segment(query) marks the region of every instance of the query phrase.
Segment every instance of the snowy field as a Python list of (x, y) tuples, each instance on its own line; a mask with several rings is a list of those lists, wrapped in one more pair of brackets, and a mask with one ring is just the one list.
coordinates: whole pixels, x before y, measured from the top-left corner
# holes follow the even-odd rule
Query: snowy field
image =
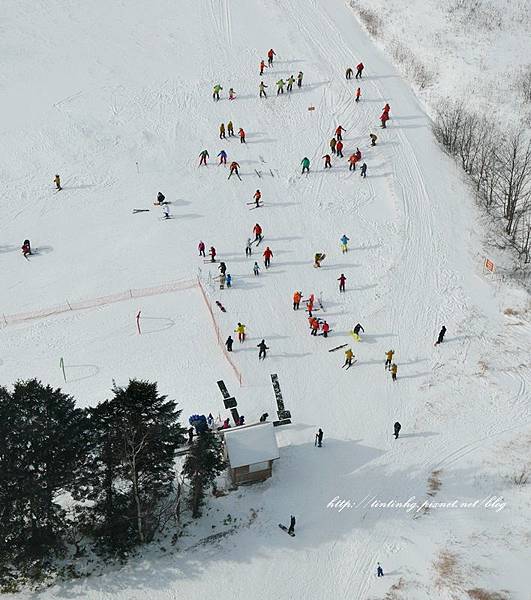
[[(196, 276), (198, 268), (217, 274), (196, 255), (199, 240), (215, 246), (233, 278), (233, 288), (210, 293), (228, 309), (214, 314), (224, 339), (240, 321), (248, 325), (248, 342), (235, 345), (233, 359), (243, 379), (241, 388), (217, 341), (213, 325), (198, 287), (10, 325), (0, 329), (0, 370), (4, 386), (19, 378), (37, 377), (74, 395), (83, 407), (107, 398), (114, 378), (119, 385), (133, 377), (157, 380), (160, 392), (177, 399), (185, 420), (193, 412), (225, 415), (216, 381), (223, 378), (248, 422), (275, 408), (269, 375), (276, 372), (294, 424), (277, 430), (281, 456), (269, 481), (211, 501), (202, 521), (188, 528), (176, 554), (164, 557), (154, 547), (119, 571), (53, 587), (38, 597), (101, 600), (201, 598), (446, 599), (482, 598), (474, 590), (504, 593), (500, 598), (529, 599), (530, 487), (514, 485), (514, 477), (531, 466), (529, 296), (483, 273), (483, 232), (459, 170), (433, 141), (428, 118), (411, 88), (358, 24), (349, 4), (341, 0), (219, 0), (89, 3), (20, 1), (5, 8), (0, 49), (0, 80), (4, 103), (0, 127), (2, 313), (9, 315)], [(305, 312), (291, 310), (294, 290), (321, 295), (332, 332), (328, 340), (309, 336)], [(367, 180), (334, 157), (332, 170), (324, 171), (322, 159), (337, 125), (345, 127), (345, 158), (359, 147), (368, 166)], [(263, 75), (269, 98), (258, 99), (258, 63), (272, 46), (278, 54), (274, 66)], [(219, 123), (230, 120), (247, 132), (247, 145), (218, 139)], [(303, 88), (276, 98), (275, 81), (304, 71)], [(352, 101), (356, 83), (345, 81), (344, 70), (363, 60), (362, 102)], [(222, 147), (241, 165), (241, 183), (215, 162)], [(245, 242), (258, 221), (266, 238), (251, 258), (244, 257)], [(342, 371), (343, 353), (326, 350), (348, 342), (359, 360), (350, 370)], [(394, 384), (383, 367), (386, 350), (395, 349), (399, 380)], [(153, 202), (159, 190), (167, 196), (173, 219), (164, 222)], [(285, 536), (276, 525), (297, 515), (296, 538)], [(25, 237), (40, 251), (26, 262), (19, 251)], [(361, 343), (354, 343), (348, 332), (358, 320), (366, 330)], [(392, 105), (388, 130), (377, 127), (384, 103)], [(425, 500), (471, 506), (417, 509)], [(255, 189), (260, 188), (265, 206), (248, 213)], [(259, 364), (257, 345), (264, 337), (271, 351)], [(198, 153), (207, 148), (211, 157), (209, 166), (198, 168)], [(266, 272), (261, 254), (267, 245), (275, 254)], [(449, 330), (442, 346), (432, 345), (442, 324)], [(212, 87), (219, 82), (224, 87), (220, 103), (212, 102)], [(301, 176), (299, 163), (306, 155), (311, 161), (311, 174)], [(341, 255), (339, 239), (345, 232), (350, 239), (350, 252)], [(314, 252), (327, 253), (321, 269), (312, 268)], [(326, 507), (336, 497), (350, 501), (352, 508)], [(313, 443), (318, 426), (326, 433), (320, 450)], [(372, 501), (410, 504), (401, 508), (371, 506)], [(56, 193), (51, 179), (61, 173), (64, 189)], [(142, 335), (136, 334), (135, 313), (142, 309)], [(347, 276), (346, 294), (337, 292), (340, 273)], [(396, 419), (403, 424), (398, 441), (391, 433)], [(381, 563), (387, 576), (376, 579), (376, 562)], [(370, 148), (369, 132), (379, 135), (377, 147)], [(254, 259), (262, 266), (260, 277), (252, 275)], [(67, 384), (59, 368), (60, 356), (65, 360)], [(236, 101), (226, 99), (230, 86), (236, 90)]]

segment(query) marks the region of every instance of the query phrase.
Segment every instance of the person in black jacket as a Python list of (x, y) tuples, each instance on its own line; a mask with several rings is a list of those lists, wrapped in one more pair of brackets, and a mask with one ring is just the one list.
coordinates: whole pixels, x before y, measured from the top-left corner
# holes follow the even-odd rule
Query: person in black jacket
[(396, 440), (399, 436), (399, 433), (401, 429), (401, 425), (397, 420), (394, 425), (394, 434)]
[(446, 332), (446, 327), (443, 325), (439, 333), (437, 341), (435, 345), (442, 343)]
[(316, 443), (317, 447), (322, 447), (323, 433), (322, 429), (320, 428), (319, 428), (317, 433), (316, 434)]
[(266, 350), (270, 349), (266, 346), (265, 340), (262, 340), (257, 346), (259, 349), (259, 360), (261, 359), (265, 359), (266, 357)]
[(225, 343), (228, 352), (232, 352), (233, 342), (234, 341), (230, 334)]

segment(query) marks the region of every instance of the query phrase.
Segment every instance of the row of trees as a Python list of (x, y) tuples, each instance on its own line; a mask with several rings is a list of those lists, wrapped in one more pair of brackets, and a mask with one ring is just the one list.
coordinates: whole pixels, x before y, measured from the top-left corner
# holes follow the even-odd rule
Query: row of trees
[(502, 222), (502, 228), (504, 244), (513, 247), (522, 263), (526, 264), (531, 261), (531, 139), (521, 132), (502, 133), (488, 120), (476, 112), (469, 112), (463, 103), (447, 100), (439, 107), (433, 129), (437, 139), (458, 162), (473, 181), (478, 200), (493, 218)]
[(0, 583), (5, 589), (20, 577), (32, 579), (53, 567), (56, 558), (68, 556), (78, 557), (90, 548), (104, 556), (122, 557), (136, 547), (150, 542), (174, 519), (178, 524), (182, 481), (187, 491), (187, 500), (194, 517), (199, 517), (207, 488), (224, 468), (221, 445), (217, 436), (208, 431), (197, 436), (187, 455), (181, 475), (176, 472), (175, 455), (185, 439), (175, 402), (158, 393), (157, 384), (132, 379), (126, 388), (114, 386), (111, 399), (87, 409), (79, 409), (71, 396), (35, 380), (16, 383), (12, 392), (0, 386)]

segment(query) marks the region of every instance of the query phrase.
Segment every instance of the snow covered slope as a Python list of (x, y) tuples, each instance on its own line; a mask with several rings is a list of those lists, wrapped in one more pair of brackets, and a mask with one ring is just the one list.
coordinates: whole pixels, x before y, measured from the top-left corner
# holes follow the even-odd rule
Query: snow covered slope
[[(358, 26), (349, 7), (340, 0), (221, 0), (85, 3), (51, 0), (38, 4), (24, 0), (6, 10), (0, 57), (2, 91), (8, 108), (1, 113), (1, 213), (2, 313), (11, 314), (196, 276), (198, 269), (216, 271), (196, 255), (199, 240), (215, 247), (233, 277), (233, 288), (211, 294), (228, 309), (215, 314), (224, 339), (240, 320), (248, 326), (248, 342), (236, 345), (233, 359), (244, 380), (241, 389), (217, 342), (208, 312), (197, 288), (9, 326), (0, 331), (2, 384), (33, 375), (65, 389), (85, 405), (103, 400), (112, 384), (135, 376), (159, 381), (160, 391), (178, 399), (184, 415), (223, 411), (216, 379), (224, 379), (248, 421), (275, 410), (269, 375), (277, 372), (293, 425), (277, 430), (282, 453), (270, 481), (220, 499), (170, 559), (152, 552), (119, 572), (50, 589), (45, 597), (117, 598), (176, 597), (355, 598), (467, 598), (469, 589), (510, 590), (510, 598), (524, 598), (531, 585), (525, 567), (530, 491), (510, 484), (529, 456), (529, 300), (524, 293), (495, 286), (482, 272), (481, 231), (456, 166), (435, 146), (426, 116), (406, 83)], [(305, 312), (294, 313), (290, 300), (295, 289), (322, 296), (332, 333), (328, 340), (309, 336)], [(366, 181), (337, 159), (325, 173), (321, 159), (338, 124), (345, 126), (345, 157), (359, 147), (369, 168)], [(422, 510), (371, 507), (371, 500), (405, 502), (413, 496), (418, 501), (480, 502), (477, 507)], [(344, 69), (362, 60), (366, 66), (360, 104), (353, 103), (354, 83), (344, 81)], [(273, 68), (264, 74), (269, 98), (258, 99), (258, 63), (271, 46), (278, 52)], [(218, 124), (230, 120), (247, 131), (247, 144), (218, 140)], [(275, 97), (275, 81), (304, 71), (303, 89)], [(245, 241), (258, 220), (266, 237), (250, 260), (244, 256)], [(223, 147), (241, 166), (241, 183), (213, 159)], [(248, 524), (210, 542), (200, 540), (223, 529), (227, 512)], [(359, 361), (348, 372), (341, 369), (343, 354), (326, 350), (350, 343)], [(251, 268), (268, 244), (274, 254), (271, 268), (255, 278)], [(160, 189), (171, 203), (172, 220), (162, 221), (153, 201)], [(395, 349), (399, 380), (394, 384), (382, 367), (388, 349)], [(292, 539), (277, 529), (292, 513), (297, 516), (297, 537)], [(26, 236), (40, 252), (25, 262), (18, 247)], [(392, 119), (386, 132), (378, 128), (380, 111), (389, 101)], [(361, 505), (340, 511), (326, 506), (335, 496)], [(358, 345), (347, 333), (358, 320), (367, 331)], [(265, 207), (250, 212), (247, 204), (260, 187)], [(206, 147), (211, 156), (210, 166), (198, 168), (198, 153)], [(264, 337), (271, 351), (259, 364), (257, 345)], [(301, 177), (299, 163), (305, 155), (312, 161), (311, 173)], [(219, 82), (224, 88), (221, 102), (212, 102), (211, 87)], [(442, 324), (449, 329), (444, 345), (432, 346)], [(311, 267), (315, 251), (328, 254), (320, 270)], [(316, 428), (325, 431), (324, 448), (313, 448)], [(136, 335), (134, 315), (142, 309), (144, 334)], [(503, 511), (486, 504), (492, 496), (506, 498)], [(346, 232), (351, 250), (342, 256), (338, 240)], [(55, 193), (51, 181), (60, 172), (65, 190)], [(64, 356), (69, 380), (65, 385), (57, 362)], [(347, 293), (339, 295), (337, 277), (347, 275)], [(395, 441), (391, 431), (396, 420), (402, 423), (402, 436)], [(376, 562), (381, 561), (387, 576), (375, 579)], [(370, 131), (380, 136), (375, 149), (368, 144)], [(230, 86), (238, 99), (226, 99)], [(151, 209), (133, 216), (132, 208)]]

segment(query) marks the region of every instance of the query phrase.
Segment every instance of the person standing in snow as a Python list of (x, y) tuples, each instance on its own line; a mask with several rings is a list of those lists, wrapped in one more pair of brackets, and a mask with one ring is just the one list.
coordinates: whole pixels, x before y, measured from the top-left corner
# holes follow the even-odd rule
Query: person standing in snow
[(302, 293), (299, 291), (295, 291), (293, 295), (293, 310), (299, 310), (300, 302), (302, 298)]
[(336, 149), (337, 141), (335, 137), (331, 138), (329, 145), (332, 154), (336, 154)]
[(377, 566), (377, 577), (383, 577), (384, 575), (383, 569), (378, 561)]
[(267, 270), (270, 266), (270, 261), (273, 256), (273, 254), (268, 245), (265, 250), (263, 254), (264, 260), (264, 264)]
[(262, 59), (260, 62), (259, 71), (259, 75), (262, 76), (263, 76), (264, 70), (266, 68), (265, 61)]
[(228, 288), (231, 288), (232, 284), (232, 277), (231, 275), (227, 273), (226, 276), (226, 284)]
[(390, 370), (393, 359), (393, 357), (395, 352), (394, 350), (390, 350), (385, 353), (386, 355), (386, 359), (384, 367), (385, 370)]
[(398, 439), (400, 430), (401, 430), (401, 425), (398, 421), (394, 423), (394, 433), (395, 439)]
[(259, 189), (258, 188), (253, 196), (253, 198), (255, 202), (256, 207), (258, 207), (260, 206), (260, 202), (262, 195)]
[(348, 67), (345, 74), (347, 80), (350, 80), (352, 78), (353, 72), (352, 68)]
[(323, 436), (324, 434), (321, 428), (319, 428), (318, 431), (315, 436), (315, 445), (320, 448), (322, 445)]
[(246, 245), (245, 252), (246, 257), (250, 257), (252, 254), (252, 243), (251, 238), (248, 238), (247, 241)]
[(341, 274), (340, 278), (338, 278), (339, 284), (339, 291), (341, 292), (345, 292), (345, 288), (346, 278), (344, 274)]
[(240, 128), (238, 132), (240, 139), (240, 143), (246, 143), (245, 134), (245, 130), (244, 132), (243, 128)]
[(205, 258), (205, 245), (203, 241), (200, 241), (198, 245), (199, 256), (201, 256)]
[(343, 130), (345, 132), (347, 131), (340, 125), (336, 128), (335, 133), (335, 135), (338, 142), (341, 141), (342, 141), (342, 134)]
[(369, 137), (370, 137), (371, 142), (371, 146), (375, 147), (374, 146), (376, 145), (377, 137), (375, 134), (371, 133)]
[(310, 334), (313, 336), (317, 336), (318, 333), (320, 328), (319, 320), (317, 318), (313, 318), (312, 321), (310, 328), (311, 330)]
[(233, 137), (234, 135), (234, 130), (232, 121), (230, 120), (227, 124), (227, 132), (229, 137)]
[(227, 268), (225, 262), (221, 261), (218, 267), (219, 271), (220, 269), (221, 274), (225, 275)]
[(259, 276), (260, 267), (259, 266), (257, 262), (255, 261), (253, 268), (253, 272), (255, 276)]
[(238, 171), (239, 167), (239, 164), (235, 161), (233, 161), (230, 165), (230, 172), (228, 178), (229, 180), (233, 174), (237, 174), (236, 175), (241, 182), (241, 178)]
[(343, 235), (340, 239), (342, 253), (346, 253), (348, 250), (348, 246), (349, 238), (345, 235), (347, 234), (343, 234)]
[(331, 161), (331, 156), (328, 154), (327, 154), (322, 157), (325, 160), (324, 165), (324, 169), (331, 168), (332, 168)]
[(227, 161), (227, 155), (226, 151), (222, 150), (218, 153), (219, 161), (219, 165), (223, 164), (226, 165)]
[(292, 74), (290, 76), (287, 81), (287, 91), (288, 93), (292, 91), (293, 84), (295, 81), (295, 79)]
[(367, 166), (365, 162), (361, 165), (360, 171), (360, 175), (362, 178), (366, 178)]
[(216, 251), (215, 247), (211, 246), (213, 247), (210, 248), (209, 255), (211, 258), (211, 262), (215, 262), (216, 255)]
[(328, 337), (328, 334), (330, 330), (330, 327), (326, 320), (324, 321), (322, 325), (322, 327), (323, 337), (326, 338)]
[(348, 160), (349, 164), (349, 171), (353, 170), (354, 172), (356, 169), (356, 164), (358, 161), (359, 160), (356, 154), (354, 152), (349, 158)]
[(264, 339), (262, 339), (262, 341), (257, 346), (259, 349), (259, 360), (261, 359), (265, 359), (267, 354), (266, 355), (266, 351), (270, 348), (268, 347), (267, 347)]
[(228, 352), (232, 352), (233, 343), (234, 341), (230, 335), (229, 335), (225, 343), (226, 347)]
[(29, 239), (25, 239), (22, 246), (21, 247), (22, 253), (25, 258), (27, 258), (27, 256), (31, 255), (31, 248), (30, 241)]
[(398, 368), (396, 364), (396, 363), (392, 362), (390, 369), (393, 383), (394, 382), (396, 382), (397, 378), (397, 372)]
[(56, 186), (56, 190), (58, 191), (62, 190), (60, 178), (59, 174), (56, 174), (53, 181), (54, 182)]
[(223, 89), (221, 85), (220, 84), (216, 84), (213, 89), (213, 98), (215, 101), (219, 101), (220, 100), (220, 96), (219, 94), (222, 89)]
[(268, 51), (267, 55), (268, 59), (268, 65), (270, 68), (273, 64), (273, 57), (277, 55), (276, 54), (272, 48)]
[(262, 98), (262, 97), (267, 98), (267, 94), (266, 94), (265, 90), (268, 86), (262, 81), (259, 85), (259, 97)]
[(356, 67), (357, 70), (355, 78), (357, 79), (360, 78), (361, 80), (362, 76), (362, 73), (364, 69), (364, 66), (362, 62), (360, 62)]
[(263, 240), (262, 232), (262, 227), (257, 223), (256, 223), (252, 230), (255, 235), (254, 243), (255, 241), (257, 244)]
[(303, 72), (301, 71), (299, 71), (297, 78), (297, 84), (298, 88), (301, 88), (302, 86), (303, 76)]
[(359, 102), (361, 94), (361, 89), (359, 86), (356, 90), (355, 98), (355, 102)]
[(389, 115), (388, 113), (384, 111), (381, 116), (380, 118), (381, 124), (381, 128), (386, 128), (386, 123), (389, 119)]
[(233, 88), (230, 88), (229, 91), (229, 100), (234, 100), (236, 96), (235, 97), (235, 92)]
[(309, 173), (310, 167), (310, 160), (306, 157), (305, 156), (301, 162), (302, 168), (302, 173), (300, 174)]
[(268, 413), (263, 413), (260, 418), (259, 421), (260, 422), (266, 422), (269, 416)]
[(225, 131), (225, 127), (224, 123), (222, 123), (220, 124), (219, 133), (219, 138), (222, 139), (226, 139)]
[(199, 166), (203, 165), (207, 166), (207, 158), (209, 158), (209, 154), (207, 150), (206, 149), (202, 151), (199, 156), (200, 157), (200, 161)]
[(234, 332), (238, 334), (238, 339), (241, 344), (245, 341), (245, 327), (242, 323), (238, 322), (237, 326)]
[(438, 345), (442, 343), (446, 332), (446, 327), (443, 325), (439, 333), (438, 338), (435, 344), (436, 345)]
[(284, 93), (284, 87), (285, 83), (283, 79), (281, 78), (276, 82), (277, 88), (277, 96)]
[(344, 156), (342, 152), (343, 147), (343, 143), (340, 139), (336, 144), (336, 153), (338, 157), (343, 158)]
[(350, 347), (345, 352), (345, 362), (342, 368), (347, 367), (352, 367), (354, 355)]

